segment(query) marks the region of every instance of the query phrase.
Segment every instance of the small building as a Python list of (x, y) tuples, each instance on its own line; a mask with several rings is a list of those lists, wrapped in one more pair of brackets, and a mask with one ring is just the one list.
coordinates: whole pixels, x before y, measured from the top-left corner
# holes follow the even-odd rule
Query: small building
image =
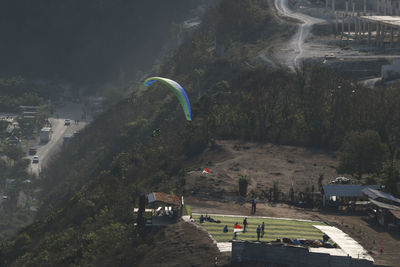
[[(338, 208), (340, 204), (346, 206), (355, 204), (360, 201), (365, 201), (369, 199), (364, 195), (363, 190), (367, 188), (376, 189), (376, 190), (380, 188), (380, 185), (369, 185), (347, 184), (328, 184), (322, 186), (323, 204), (324, 207)], [(361, 202), (364, 204), (366, 202)]]
[(172, 223), (176, 221), (176, 219), (180, 217), (182, 205), (181, 201), (178, 196), (164, 193), (162, 192), (154, 192), (149, 194), (148, 195), (148, 203), (153, 205), (152, 225), (164, 225)]
[(370, 199), (370, 203), (373, 208), (374, 213), (377, 220), (380, 225), (383, 226), (387, 225), (389, 229), (390, 228), (393, 227), (399, 229), (400, 226), (399, 221), (398, 212), (400, 212), (400, 206), (385, 203), (378, 201), (377, 201)]
[(364, 195), (368, 197), (369, 202), (373, 212), (378, 222), (382, 226), (387, 226), (389, 230), (393, 229), (400, 230), (400, 199), (395, 197), (390, 194), (380, 191), (369, 188), (363, 190)]
[(381, 76), (383, 81), (387, 81), (391, 80), (398, 79), (400, 78), (400, 60), (395, 60), (393, 64), (391, 65), (383, 65), (381, 68)]
[[(181, 215), (182, 208), (183, 204), (183, 196), (181, 201), (179, 197), (175, 195), (168, 194), (161, 192), (153, 192), (147, 195), (147, 200), (148, 204), (153, 207), (144, 210), (144, 215), (147, 226), (159, 226), (171, 224), (176, 222), (176, 221)], [(139, 213), (139, 209), (134, 207), (134, 212), (135, 214)]]
[(7, 142), (12, 145), (16, 145), (20, 143), (20, 139), (16, 136), (13, 134), (8, 137), (6, 139)]

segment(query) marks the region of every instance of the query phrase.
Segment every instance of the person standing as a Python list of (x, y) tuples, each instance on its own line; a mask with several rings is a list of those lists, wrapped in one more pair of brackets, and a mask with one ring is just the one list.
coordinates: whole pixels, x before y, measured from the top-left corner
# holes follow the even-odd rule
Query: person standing
[(265, 224), (266, 223), (262, 222), (261, 229), (261, 238), (265, 237), (264, 236), (265, 230)]
[(243, 221), (244, 228), (243, 229), (243, 233), (247, 232), (246, 231), (246, 228), (248, 224), (247, 221), (247, 217), (245, 217)]
[(256, 210), (256, 198), (253, 198), (252, 203), (252, 212), (250, 213), (255, 214)]
[(257, 241), (261, 240), (260, 239), (261, 228), (259, 224), (256, 231), (257, 231)]
[(239, 232), (241, 228), (239, 224), (238, 223), (237, 221), (234, 225), (233, 236), (234, 241), (237, 237), (237, 232)]

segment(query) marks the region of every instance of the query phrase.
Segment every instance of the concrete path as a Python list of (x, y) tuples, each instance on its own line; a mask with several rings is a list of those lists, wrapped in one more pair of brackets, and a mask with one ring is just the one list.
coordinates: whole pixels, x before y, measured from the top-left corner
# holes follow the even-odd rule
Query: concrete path
[(315, 227), (329, 236), (335, 243), (339, 245), (342, 250), (348, 255), (353, 258), (357, 258), (364, 259), (372, 261), (374, 261), (373, 259), (363, 247), (357, 242), (345, 233), (339, 229), (335, 227), (329, 226), (314, 225), (314, 227)]
[(217, 246), (221, 253), (222, 252), (231, 252), (232, 250), (232, 243), (230, 242), (219, 242), (218, 241)]

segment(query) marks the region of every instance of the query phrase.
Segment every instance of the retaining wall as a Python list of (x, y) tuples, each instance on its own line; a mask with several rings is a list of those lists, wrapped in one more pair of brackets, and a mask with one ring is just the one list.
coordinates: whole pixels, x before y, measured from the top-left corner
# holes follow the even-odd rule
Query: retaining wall
[(295, 246), (290, 246), (279, 243), (279, 244), (262, 243), (258, 242), (234, 241), (232, 243), (232, 264), (235, 266), (247, 266), (250, 264), (253, 266), (269, 266), (273, 267), (278, 266), (283, 267), (302, 267), (306, 266), (315, 267), (365, 267), (371, 267), (376, 266), (373, 262), (363, 259), (356, 259), (344, 256), (333, 256), (323, 253), (315, 253), (311, 252), (306, 248)]

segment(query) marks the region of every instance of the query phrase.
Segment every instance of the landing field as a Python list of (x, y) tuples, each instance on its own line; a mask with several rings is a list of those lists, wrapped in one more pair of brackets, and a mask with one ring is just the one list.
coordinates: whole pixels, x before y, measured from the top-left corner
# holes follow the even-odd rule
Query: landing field
[[(281, 238), (314, 239), (321, 240), (324, 234), (312, 225), (327, 225), (322, 222), (293, 220), (283, 219), (267, 218), (247, 217), (248, 225), (245, 233), (238, 233), (236, 240), (245, 240), (252, 241), (257, 240), (257, 235), (256, 230), (259, 224), (261, 226), (262, 222), (266, 223), (264, 236), (259, 240), (264, 242), (276, 240), (277, 238)], [(205, 228), (217, 242), (226, 242), (233, 239), (233, 226), (237, 221), (243, 228), (243, 221), (244, 217), (240, 216), (210, 216), (215, 220), (220, 220), (221, 223), (204, 222), (200, 224), (199, 219), (200, 215), (193, 215), (195, 222)], [(224, 234), (223, 229), (225, 225), (228, 225), (228, 232)]]

